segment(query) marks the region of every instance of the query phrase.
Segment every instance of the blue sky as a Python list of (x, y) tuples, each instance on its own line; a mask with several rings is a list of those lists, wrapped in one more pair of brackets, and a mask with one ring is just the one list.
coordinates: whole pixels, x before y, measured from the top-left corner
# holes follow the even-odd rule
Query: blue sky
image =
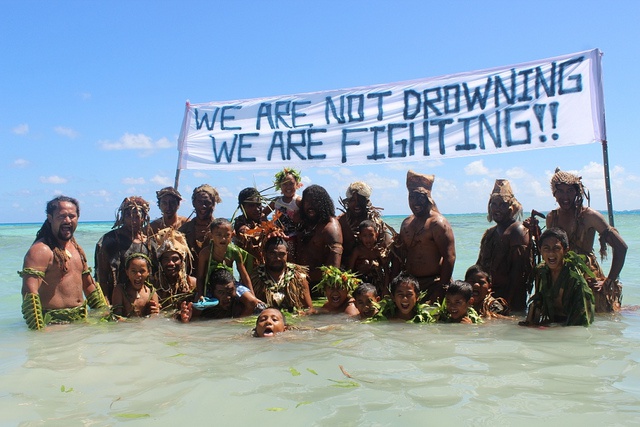
[[(43, 221), (46, 201), (61, 193), (80, 199), (83, 220), (112, 220), (123, 197), (140, 194), (152, 203), (152, 218), (160, 215), (155, 203), (155, 191), (174, 182), (178, 151), (176, 143), (187, 99), (194, 103), (273, 96), (395, 82), (514, 64), (597, 48), (602, 50), (609, 156), (614, 209), (623, 210), (640, 209), (637, 134), (632, 125), (638, 121), (640, 50), (640, 2), (632, 1), (380, 1), (55, 1), (3, 1), (0, 31), (0, 141), (2, 148), (0, 223)], [(432, 194), (443, 213), (484, 212), (495, 178), (508, 178), (525, 210), (551, 210), (555, 205), (547, 183), (556, 166), (579, 173), (591, 192), (593, 208), (606, 209), (600, 143), (525, 152), (388, 165), (303, 169), (304, 183), (325, 185), (336, 202), (351, 181), (364, 180), (373, 187), (372, 202), (387, 214), (408, 214), (405, 183), (406, 169), (437, 175)], [(186, 199), (179, 212), (187, 217), (191, 212), (190, 195), (193, 188), (205, 182), (219, 189), (223, 202), (216, 209), (216, 216), (230, 217), (235, 210), (238, 191), (247, 186), (268, 187), (276, 171), (234, 172), (183, 170), (178, 188)]]

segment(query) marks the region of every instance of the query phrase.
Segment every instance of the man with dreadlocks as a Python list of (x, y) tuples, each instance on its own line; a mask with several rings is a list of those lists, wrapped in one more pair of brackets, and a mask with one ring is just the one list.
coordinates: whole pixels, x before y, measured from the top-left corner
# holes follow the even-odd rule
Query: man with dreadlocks
[(37, 234), (34, 242), (25, 256), (22, 270), (19, 274), (22, 278), (22, 313), (30, 329), (43, 329), (47, 323), (62, 323), (87, 318), (87, 305), (92, 308), (107, 308), (107, 303), (100, 289), (91, 277), (85, 253), (73, 236), (77, 226), (80, 211), (77, 199), (64, 196), (58, 196), (47, 203), (46, 212), (47, 218)]
[(160, 230), (169, 227), (178, 230), (187, 219), (184, 217), (177, 214), (182, 198), (180, 193), (174, 187), (166, 187), (156, 192), (157, 200), (157, 204), (162, 214), (162, 216), (151, 222), (150, 226), (153, 233), (156, 233)]
[(194, 218), (184, 223), (178, 230), (186, 236), (188, 246), (193, 258), (193, 262), (188, 268), (189, 275), (194, 275), (197, 270), (199, 253), (206, 245), (207, 238), (210, 225), (214, 219), (214, 212), (216, 204), (222, 203), (222, 201), (217, 190), (208, 184), (204, 184), (193, 189), (192, 198), (192, 203), (195, 214)]
[[(551, 211), (546, 218), (546, 228), (556, 227), (560, 228), (566, 232), (569, 238), (569, 246), (570, 250), (587, 257), (587, 264), (596, 276), (595, 280), (588, 280), (595, 297), (596, 305), (596, 312), (609, 312), (619, 310), (622, 287), (618, 281), (619, 275), (624, 265), (627, 249), (626, 244), (615, 228), (609, 226), (602, 214), (591, 208), (582, 206), (585, 196), (589, 202), (588, 192), (584, 186), (580, 176), (557, 169), (551, 180), (551, 190), (560, 208)], [(613, 250), (611, 267), (606, 278), (593, 251), (593, 247), (596, 231), (599, 235), (600, 247), (600, 255), (603, 260), (606, 256), (606, 245), (609, 244)]]
[(149, 233), (149, 203), (140, 196), (134, 196), (125, 198), (118, 209), (115, 221), (111, 231), (102, 236), (96, 245), (95, 254), (95, 265), (96, 269), (95, 276), (105, 296), (111, 301), (114, 286), (118, 283), (124, 283), (127, 278), (125, 270), (125, 262), (128, 256), (134, 253), (141, 253), (150, 257), (150, 251), (148, 246), (147, 237)]
[(492, 287), (495, 297), (505, 299), (512, 310), (517, 311), (524, 311), (526, 307), (527, 295), (530, 288), (530, 275), (534, 266), (533, 254), (529, 245), (529, 236), (528, 231), (519, 220), (522, 216), (522, 206), (515, 197), (508, 179), (497, 179), (489, 199), (487, 221), (493, 221), (497, 224), (486, 231), (481, 239), (479, 256), (476, 263), (492, 277)]
[(346, 265), (358, 243), (358, 230), (362, 221), (369, 220), (375, 224), (375, 228), (378, 238), (376, 244), (385, 254), (391, 243), (391, 237), (386, 229), (380, 213), (381, 208), (374, 207), (370, 200), (372, 190), (370, 186), (364, 182), (357, 181), (350, 184), (346, 191), (346, 197), (339, 200), (344, 212), (338, 218), (343, 237), (343, 250), (342, 262)]
[(311, 185), (304, 190), (302, 196), (302, 208), (300, 212), (301, 228), (297, 236), (296, 264), (309, 267), (309, 284), (312, 288), (320, 282), (323, 277), (323, 272), (319, 267), (326, 266), (339, 267), (341, 263), (343, 238), (340, 225), (335, 216), (335, 207), (331, 198), (325, 189), (318, 185)]

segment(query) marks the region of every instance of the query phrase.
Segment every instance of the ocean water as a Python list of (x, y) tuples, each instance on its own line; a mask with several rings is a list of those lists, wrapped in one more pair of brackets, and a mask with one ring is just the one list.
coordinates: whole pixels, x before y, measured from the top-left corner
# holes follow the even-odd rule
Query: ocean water
[[(439, 423), (483, 426), (506, 425), (631, 425), (640, 423), (640, 313), (633, 308), (640, 303), (640, 214), (616, 214), (616, 226), (630, 247), (622, 274), (625, 311), (615, 315), (598, 315), (592, 327), (522, 328), (513, 320), (491, 321), (481, 325), (419, 325), (396, 323), (363, 324), (338, 316), (317, 316), (296, 322), (299, 329), (272, 339), (252, 339), (248, 322), (229, 320), (198, 322), (185, 325), (162, 318), (144, 319), (118, 324), (93, 322), (50, 327), (41, 333), (28, 330), (20, 315), (20, 279), (16, 274), (40, 224), (0, 225), (0, 245), (4, 262), (0, 264), (0, 365), (0, 425), (100, 425), (162, 425), (200, 422), (209, 425), (327, 425), (336, 426), (432, 424)], [(447, 215), (455, 232), (457, 256), (454, 278), (461, 278), (467, 267), (475, 262), (480, 238), (488, 224), (483, 214)], [(95, 241), (110, 228), (111, 223), (81, 223), (75, 235), (92, 260)], [(397, 230), (403, 217), (386, 218)]]

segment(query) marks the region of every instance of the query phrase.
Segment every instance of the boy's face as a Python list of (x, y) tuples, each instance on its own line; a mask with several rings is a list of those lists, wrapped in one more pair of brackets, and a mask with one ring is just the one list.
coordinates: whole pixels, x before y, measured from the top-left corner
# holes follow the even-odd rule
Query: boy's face
[(224, 224), (220, 225), (211, 230), (211, 239), (215, 246), (224, 246), (225, 248), (230, 244), (234, 234), (234, 232), (230, 224)]
[(284, 332), (285, 328), (284, 318), (279, 310), (273, 309), (264, 309), (257, 319), (255, 330), (257, 337), (273, 337), (277, 333)]
[(475, 306), (481, 306), (484, 300), (488, 294), (490, 289), (490, 284), (486, 275), (480, 273), (476, 273), (464, 280), (471, 284), (473, 291), (473, 300)]
[(359, 233), (358, 238), (365, 248), (370, 249), (374, 248), (377, 241), (378, 235), (376, 231), (375, 231), (373, 227), (364, 227)]
[(134, 258), (129, 262), (129, 266), (127, 267), (126, 274), (128, 278), (130, 283), (134, 289), (139, 290), (142, 288), (147, 279), (149, 275), (149, 271), (147, 261), (143, 259), (139, 258)]
[(467, 316), (467, 311), (470, 305), (470, 300), (466, 300), (462, 295), (458, 294), (447, 294), (445, 297), (446, 304), (446, 308), (451, 318), (458, 321)]
[(295, 194), (297, 187), (297, 183), (294, 178), (292, 174), (287, 174), (284, 179), (280, 184), (281, 193), (288, 198), (292, 198)]
[(562, 245), (560, 241), (556, 238), (551, 236), (544, 239), (541, 243), (540, 252), (541, 250), (541, 255), (545, 263), (552, 271), (556, 271), (562, 269), (564, 261), (564, 257), (567, 251)]
[(229, 308), (234, 297), (236, 293), (235, 283), (231, 282), (225, 284), (219, 284), (215, 285), (213, 294), (214, 298), (218, 299), (220, 307), (224, 309)]
[(325, 295), (330, 306), (334, 308), (338, 308), (347, 300), (348, 296), (348, 292), (346, 289), (339, 287), (335, 287), (325, 286)]
[(158, 204), (159, 208), (163, 215), (170, 217), (174, 216), (177, 212), (179, 208), (180, 204), (180, 199), (177, 197), (170, 194), (166, 194), (159, 200)]
[(393, 300), (399, 312), (401, 318), (409, 318), (412, 313), (417, 302), (418, 295), (416, 293), (413, 285), (409, 283), (404, 282), (399, 285), (393, 295)]
[(363, 294), (358, 295), (355, 299), (355, 307), (359, 310), (361, 318), (370, 318), (376, 315), (378, 311), (375, 303), (380, 302), (380, 297), (376, 296), (372, 290), (370, 292)]

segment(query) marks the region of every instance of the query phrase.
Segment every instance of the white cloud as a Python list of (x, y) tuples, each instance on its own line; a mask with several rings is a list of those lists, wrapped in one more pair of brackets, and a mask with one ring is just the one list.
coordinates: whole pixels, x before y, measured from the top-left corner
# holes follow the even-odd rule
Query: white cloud
[(147, 154), (153, 150), (171, 148), (175, 145), (166, 138), (162, 138), (155, 142), (148, 136), (141, 134), (134, 134), (126, 133), (117, 141), (102, 140), (98, 142), (101, 149), (109, 151), (114, 150), (146, 150)]
[(40, 178), (40, 182), (50, 184), (63, 184), (68, 182), (68, 180), (67, 179), (56, 175), (46, 177), (42, 176)]
[(159, 186), (163, 187), (172, 186), (174, 183), (172, 179), (167, 177), (157, 175), (150, 179), (151, 182), (156, 184)]
[(28, 133), (29, 132), (29, 128), (28, 124), (20, 124), (12, 129), (12, 132), (15, 134), (20, 135), (24, 135)]
[(26, 159), (18, 158), (12, 163), (12, 167), (17, 168), (24, 168), (28, 166), (29, 166), (30, 162), (27, 160)]
[(193, 171), (193, 176), (197, 178), (209, 178), (209, 174), (208, 174), (204, 172), (199, 171), (195, 171), (194, 173)]
[(515, 168), (507, 169), (506, 174), (507, 178), (512, 180), (515, 179), (521, 179), (525, 178), (528, 174), (527, 173), (523, 168), (519, 167), (513, 167)]
[(469, 175), (488, 175), (489, 173), (489, 169), (484, 166), (483, 160), (478, 160), (470, 163), (464, 168), (466, 174)]
[(53, 131), (60, 135), (68, 137), (72, 139), (76, 138), (79, 134), (78, 132), (73, 129), (61, 126), (56, 126)]
[(122, 184), (127, 185), (142, 185), (146, 183), (145, 179), (141, 177), (137, 178), (129, 177), (127, 177), (122, 179)]

